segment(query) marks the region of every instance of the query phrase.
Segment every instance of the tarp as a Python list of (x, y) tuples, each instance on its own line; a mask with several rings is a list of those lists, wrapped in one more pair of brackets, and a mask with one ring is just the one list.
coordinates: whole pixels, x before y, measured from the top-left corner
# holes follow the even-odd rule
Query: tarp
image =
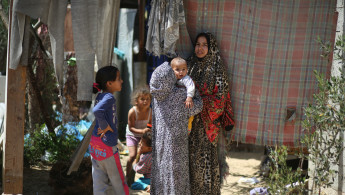
[(78, 80), (77, 99), (79, 100), (92, 101), (92, 84), (94, 81), (94, 65), (96, 60), (99, 68), (111, 64), (112, 60), (112, 55), (115, 42), (118, 19), (118, 15), (120, 6), (120, 1), (107, 0), (103, 1), (93, 0), (71, 0), (72, 21), (74, 45), (78, 71)]
[[(336, 0), (307, 0), (293, 1), (281, 0), (275, 1), (259, 0), (255, 1), (249, 0), (230, 0), (224, 1), (184, 0), (186, 19), (186, 26), (180, 27), (180, 38), (177, 44), (177, 54), (187, 58), (193, 51), (192, 43), (198, 33), (204, 31), (212, 33), (216, 36), (222, 57), (228, 69), (228, 74), (231, 79), (231, 94), (236, 123), (233, 133), (234, 139), (243, 143), (252, 143), (260, 145), (269, 145), (280, 144), (297, 146), (303, 133), (302, 122), (304, 115), (303, 108), (313, 101), (312, 95), (318, 91), (317, 84), (313, 71), (316, 70), (329, 76), (332, 64), (320, 57), (321, 51), (316, 40), (318, 36), (324, 41), (334, 41), (337, 18), (336, 7)], [(287, 116), (289, 110), (296, 113), (291, 117)]]
[(63, 49), (64, 37), (64, 24), (65, 16), (67, 8), (67, 1), (51, 0), (14, 0), (13, 5), (13, 18), (11, 22), (11, 44), (9, 45), (10, 51), (9, 69), (10, 68), (15, 70), (21, 61), (21, 65), (27, 65), (27, 59), (22, 58), (21, 60), (22, 54), (26, 58), (29, 56), (28, 51), (23, 49), (23, 43), (25, 20), (25, 16), (29, 16), (33, 18), (40, 18), (41, 21), (49, 26), (49, 32), (51, 44), (52, 45), (53, 61), (55, 68), (57, 79), (61, 86), (63, 82), (63, 70), (64, 53)]

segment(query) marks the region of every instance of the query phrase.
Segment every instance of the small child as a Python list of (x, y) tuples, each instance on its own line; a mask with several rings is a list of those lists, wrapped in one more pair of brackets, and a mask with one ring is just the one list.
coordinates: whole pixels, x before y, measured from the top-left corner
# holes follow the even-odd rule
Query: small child
[(192, 98), (194, 97), (195, 90), (195, 86), (193, 80), (187, 74), (187, 72), (188, 70), (186, 61), (180, 57), (175, 57), (171, 62), (171, 66), (173, 70), (178, 81), (177, 80), (177, 85), (179, 86), (186, 87), (187, 91), (187, 97), (185, 103), (187, 108), (192, 108), (193, 106), (193, 102)]
[[(187, 91), (187, 97), (185, 103), (187, 108), (192, 108), (193, 106), (193, 102), (192, 98), (194, 97), (195, 91), (195, 86), (193, 80), (187, 74), (187, 72), (188, 70), (186, 61), (184, 59), (180, 57), (175, 57), (171, 62), (171, 66), (174, 72), (177, 79), (178, 79), (177, 84), (178, 86), (182, 87), (186, 87)], [(189, 133), (190, 133), (192, 126), (192, 122), (194, 118), (194, 116), (191, 116), (188, 121), (188, 129)]]
[(144, 177), (139, 178), (136, 182), (132, 184), (131, 188), (135, 190), (146, 190), (148, 193), (150, 190), (151, 175), (152, 157), (152, 135), (151, 131), (147, 131), (149, 132), (144, 133), (140, 142), (138, 151), (138, 155), (135, 161), (133, 166), (133, 170), (136, 172), (144, 175)]
[(89, 149), (91, 155), (92, 167), (93, 189), (93, 194), (129, 194), (129, 189), (125, 181), (124, 173), (123, 172), (117, 147), (116, 148), (118, 137), (118, 122), (116, 114), (116, 100), (112, 93), (117, 91), (121, 91), (123, 81), (122, 80), (118, 68), (111, 66), (105, 66), (98, 70), (96, 77), (96, 83), (93, 84), (93, 92), (97, 94), (93, 111), (96, 120), (96, 124), (92, 134)]
[(126, 141), (129, 152), (129, 157), (127, 161), (126, 170), (127, 184), (130, 186), (134, 181), (135, 173), (132, 169), (132, 165), (137, 155), (138, 145), (143, 134), (151, 130), (147, 126), (147, 124), (151, 124), (152, 118), (152, 112), (150, 107), (151, 101), (151, 95), (148, 87), (142, 87), (137, 89), (136, 89), (132, 95), (132, 105), (135, 105), (128, 111), (128, 127), (126, 131)]

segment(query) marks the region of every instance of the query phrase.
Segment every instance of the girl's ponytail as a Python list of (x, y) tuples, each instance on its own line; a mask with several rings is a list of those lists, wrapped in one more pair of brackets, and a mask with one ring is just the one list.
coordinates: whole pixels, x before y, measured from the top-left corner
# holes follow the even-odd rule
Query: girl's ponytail
[(95, 94), (101, 91), (100, 86), (98, 83), (93, 83), (93, 93)]

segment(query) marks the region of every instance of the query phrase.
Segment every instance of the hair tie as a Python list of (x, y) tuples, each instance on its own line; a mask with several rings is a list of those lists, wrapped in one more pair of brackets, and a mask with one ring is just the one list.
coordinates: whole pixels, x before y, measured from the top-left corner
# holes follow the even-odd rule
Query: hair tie
[(101, 89), (99, 89), (99, 86), (98, 88), (99, 84), (97, 83), (93, 83), (93, 87), (97, 89), (99, 93), (99, 91), (101, 91)]

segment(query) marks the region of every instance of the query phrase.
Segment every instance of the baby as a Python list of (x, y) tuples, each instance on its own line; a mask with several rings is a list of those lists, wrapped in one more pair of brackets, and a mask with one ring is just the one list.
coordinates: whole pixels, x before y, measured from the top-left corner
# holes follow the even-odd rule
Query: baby
[(192, 108), (193, 106), (193, 101), (192, 99), (194, 95), (195, 91), (195, 86), (193, 80), (187, 74), (187, 70), (188, 70), (186, 61), (182, 58), (180, 57), (176, 57), (170, 63), (173, 70), (177, 79), (177, 85), (179, 86), (186, 87), (187, 91), (187, 97), (185, 103), (187, 108)]

